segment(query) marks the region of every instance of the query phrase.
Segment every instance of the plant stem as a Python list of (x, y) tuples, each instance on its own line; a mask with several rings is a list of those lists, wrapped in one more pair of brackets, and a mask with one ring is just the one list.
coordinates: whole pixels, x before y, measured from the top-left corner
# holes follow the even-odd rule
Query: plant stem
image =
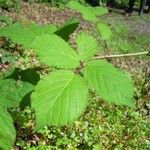
[(109, 51), (108, 46), (106, 40), (104, 40), (105, 45), (106, 49), (106, 54), (109, 54)]
[(126, 57), (136, 56), (143, 55), (148, 55), (150, 52), (148, 51), (145, 51), (141, 52), (134, 53), (122, 54), (110, 55), (100, 56), (96, 56), (93, 58), (94, 60), (99, 59), (112, 58)]

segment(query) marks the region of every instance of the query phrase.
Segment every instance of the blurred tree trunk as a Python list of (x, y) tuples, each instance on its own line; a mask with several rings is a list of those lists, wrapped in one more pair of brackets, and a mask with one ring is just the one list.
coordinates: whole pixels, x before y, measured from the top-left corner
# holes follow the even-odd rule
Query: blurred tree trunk
[(86, 2), (90, 4), (92, 6), (99, 6), (100, 4), (100, 0), (86, 0)]

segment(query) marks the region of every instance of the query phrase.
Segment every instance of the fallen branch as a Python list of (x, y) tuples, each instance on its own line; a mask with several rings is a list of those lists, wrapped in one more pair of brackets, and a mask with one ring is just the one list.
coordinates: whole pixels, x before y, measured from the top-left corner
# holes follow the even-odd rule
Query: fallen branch
[(110, 55), (100, 56), (96, 56), (93, 58), (94, 60), (99, 59), (112, 58), (126, 57), (136, 56), (143, 55), (149, 55), (150, 52), (148, 51), (144, 51), (142, 52), (132, 53), (124, 54), (120, 54), (116, 55), (118, 54), (114, 55)]

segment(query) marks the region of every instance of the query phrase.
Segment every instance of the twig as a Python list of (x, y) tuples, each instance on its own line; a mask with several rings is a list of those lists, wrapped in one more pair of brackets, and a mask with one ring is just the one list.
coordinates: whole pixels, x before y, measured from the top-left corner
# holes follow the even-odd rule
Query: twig
[(7, 70), (8, 68), (8, 66), (4, 64), (0, 64), (0, 68), (3, 69)]
[(132, 53), (124, 54), (120, 54), (116, 55), (118, 54), (114, 55), (110, 55), (100, 56), (96, 56), (93, 58), (94, 60), (99, 59), (112, 58), (125, 57), (137, 56), (142, 55), (148, 55), (150, 52), (148, 51), (144, 51), (142, 52)]

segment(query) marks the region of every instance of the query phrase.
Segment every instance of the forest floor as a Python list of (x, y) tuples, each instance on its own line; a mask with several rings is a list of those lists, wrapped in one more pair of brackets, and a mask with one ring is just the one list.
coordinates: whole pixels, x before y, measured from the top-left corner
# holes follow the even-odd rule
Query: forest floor
[[(115, 150), (122, 150), (120, 149), (130, 150), (134, 149), (141, 150), (146, 150), (150, 149), (150, 57), (142, 57), (109, 59), (115, 66), (123, 68), (130, 73), (133, 79), (135, 87), (135, 93), (134, 100), (136, 104), (136, 111), (129, 108), (120, 106), (113, 106), (102, 101), (101, 102), (97, 96), (92, 95), (89, 106), (85, 112), (84, 116), (73, 124), (67, 127), (58, 128), (54, 127), (46, 127), (37, 133), (32, 134), (28, 126), (32, 121), (32, 113), (30, 108), (26, 108), (20, 115), (20, 120), (22, 120), (22, 126), (18, 131), (17, 135), (16, 149), (41, 150), (46, 150), (53, 149), (59, 150), (63, 149), (72, 150), (98, 150), (102, 149)], [(113, 12), (99, 18), (99, 21), (107, 23), (111, 28), (113, 33), (111, 41), (107, 41), (107, 49), (109, 50), (109, 54), (113, 54), (146, 51), (150, 51), (150, 14), (144, 14), (140, 16), (136, 13), (129, 17)], [(70, 43), (72, 47), (76, 47), (75, 42), (74, 42), (78, 33), (82, 30), (87, 30), (93, 33), (93, 24), (83, 20), (80, 14), (74, 11), (65, 8), (65, 9), (52, 8), (44, 4), (33, 4), (23, 3), (20, 12), (8, 11), (2, 11), (2, 15), (11, 17), (14, 20), (18, 20), (25, 24), (33, 21), (40, 24), (46, 24), (48, 23), (58, 25), (63, 24), (68, 18), (73, 17), (80, 19), (80, 23), (76, 31), (70, 36)], [(102, 44), (100, 55), (104, 55), (106, 47)]]

